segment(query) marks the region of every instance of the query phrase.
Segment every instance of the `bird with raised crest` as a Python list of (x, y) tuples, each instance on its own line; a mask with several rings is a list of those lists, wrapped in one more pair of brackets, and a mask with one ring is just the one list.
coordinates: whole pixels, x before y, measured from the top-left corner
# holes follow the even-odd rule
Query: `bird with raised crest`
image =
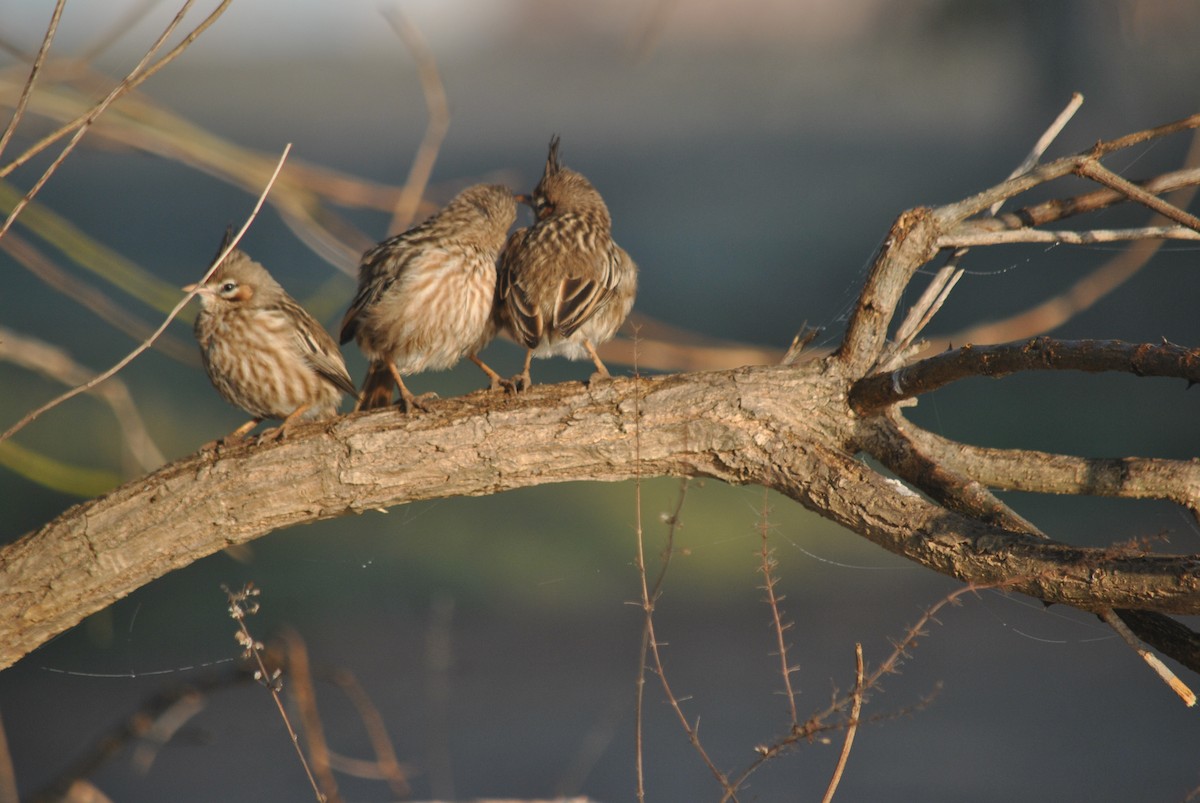
[(294, 421), (324, 418), (336, 415), (344, 392), (354, 396), (355, 390), (338, 347), (329, 333), (275, 281), (265, 268), (240, 250), (232, 250), (205, 283), (185, 286), (185, 292), (195, 291), (202, 305), (194, 329), (208, 377), (222, 397), (255, 417), (223, 440), (239, 440), (264, 419), (282, 419), (282, 425), (268, 433), (281, 439)]
[(402, 377), (428, 370), (445, 370), (466, 356), (489, 377), (492, 389), (511, 386), (477, 356), (495, 335), (496, 262), (516, 214), (516, 197), (504, 186), (479, 184), (464, 189), (437, 213), (419, 225), (386, 240), (366, 252), (360, 265), (358, 290), (342, 321), (340, 343), (355, 339), (370, 362), (356, 409), (370, 409), (390, 405), (396, 388), (405, 413), (427, 405), (409, 391)]
[(613, 337), (630, 312), (636, 295), (637, 267), (631, 258), (611, 237), (611, 216), (600, 194), (583, 175), (560, 164), (558, 136), (551, 138), (544, 173), (531, 195), (518, 198), (532, 207), (536, 218), (532, 226), (514, 231), (501, 256), (497, 316), (516, 341), (527, 349), (522, 373), (514, 379), (520, 389), (531, 385), (530, 364), (533, 357), (565, 356), (571, 359), (591, 358), (596, 368), (593, 379), (611, 376), (595, 348)]

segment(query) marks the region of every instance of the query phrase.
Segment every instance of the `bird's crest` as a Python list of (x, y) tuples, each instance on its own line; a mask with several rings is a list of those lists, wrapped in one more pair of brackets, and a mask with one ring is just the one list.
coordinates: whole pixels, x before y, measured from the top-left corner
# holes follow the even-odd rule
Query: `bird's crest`
[(559, 135), (553, 135), (550, 141), (545, 170), (545, 176), (553, 175), (561, 170), (561, 166), (558, 160), (558, 152), (560, 141)]

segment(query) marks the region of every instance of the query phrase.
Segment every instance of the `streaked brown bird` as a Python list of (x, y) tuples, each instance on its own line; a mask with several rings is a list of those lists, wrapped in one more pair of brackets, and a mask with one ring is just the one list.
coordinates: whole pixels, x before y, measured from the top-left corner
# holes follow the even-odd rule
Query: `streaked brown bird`
[(477, 357), (497, 332), (493, 316), (497, 278), (496, 261), (516, 214), (516, 197), (504, 186), (479, 184), (464, 189), (440, 211), (416, 227), (384, 241), (364, 254), (360, 267), (358, 291), (344, 317), (339, 338), (343, 344), (354, 338), (370, 363), (356, 409), (369, 409), (391, 405), (394, 387), (398, 389), (405, 412), (425, 405), (407, 389), (402, 377), (427, 370), (445, 370), (466, 356), (488, 375), (493, 389), (510, 384)]
[(513, 232), (501, 257), (498, 315), (516, 341), (527, 348), (523, 371), (515, 380), (520, 387), (529, 387), (531, 358), (561, 355), (573, 359), (591, 358), (597, 370), (593, 378), (611, 376), (595, 350), (597, 346), (613, 337), (630, 312), (636, 295), (637, 267), (628, 254), (611, 239), (611, 216), (600, 194), (583, 175), (558, 163), (559, 137), (551, 138), (544, 174), (531, 196), (521, 198), (534, 209), (536, 220), (532, 226)]
[(184, 291), (196, 290), (202, 306), (194, 327), (207, 375), (222, 397), (255, 417), (232, 433), (226, 440), (238, 440), (266, 418), (282, 419), (282, 425), (273, 434), (282, 439), (292, 421), (335, 416), (344, 393), (356, 393), (339, 349), (330, 334), (271, 277), (264, 267), (239, 250), (232, 251), (204, 285), (188, 285)]

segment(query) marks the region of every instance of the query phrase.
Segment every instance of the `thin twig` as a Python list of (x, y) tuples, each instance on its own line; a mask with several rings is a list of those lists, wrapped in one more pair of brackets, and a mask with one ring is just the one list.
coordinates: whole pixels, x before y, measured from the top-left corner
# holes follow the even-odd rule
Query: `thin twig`
[[(661, 591), (674, 551), (674, 542), (677, 531), (681, 526), (680, 516), (690, 485), (690, 479), (685, 477), (681, 481), (675, 504), (670, 514), (665, 517), (667, 532), (663, 549), (660, 554), (660, 568), (649, 594), (649, 610), (644, 609), (646, 617), (643, 626), (638, 662), (639, 669), (635, 687), (635, 740), (638, 800), (644, 802), (643, 733), (645, 677), (647, 659), (651, 636), (650, 620)], [(638, 570), (644, 581), (645, 567), (639, 527)], [(638, 507), (640, 522), (640, 496), (635, 485)], [(639, 376), (635, 365), (635, 377)]]
[[(16, 205), (0, 228), (0, 239), (4, 236), (20, 213), (35, 196), (75, 148), (97, 118), (119, 97), (143, 81), (183, 51), (223, 10), (230, 0), (224, 0), (221, 7), (203, 23), (183, 40), (181, 44), (153, 65), (146, 66), (182, 21), (194, 0), (185, 0), (185, 3), (163, 32), (131, 72), (82, 118), (69, 141), (24, 196)], [(0, 169), (0, 178), (5, 176), (30, 152), (28, 151), (5, 168)]]
[[(699, 725), (690, 723), (682, 710), (680, 702), (672, 690), (666, 675), (654, 626), (653, 613), (659, 587), (652, 594), (646, 571), (640, 476), (641, 432), (640, 425), (641, 411), (640, 376), (637, 370), (635, 350), (634, 380), (635, 384), (634, 401), (635, 497), (635, 527), (636, 545), (635, 562), (639, 577), (641, 594), (641, 606), (645, 615), (642, 642), (653, 658), (654, 669), (669, 703), (693, 747), (725, 792), (725, 799), (736, 799), (736, 789), (730, 786), (727, 776), (715, 765), (699, 739)], [(636, 736), (636, 758), (637, 796), (640, 803), (645, 801), (642, 732), (643, 677), (645, 670), (645, 648), (640, 658), (637, 703)], [(685, 488), (681, 488), (671, 526), (678, 526), (677, 515), (682, 506)], [(657, 581), (660, 585), (667, 569), (665, 558)]]
[[(135, 89), (180, 55), (197, 38), (213, 24), (221, 16), (232, 0), (222, 0), (221, 4), (194, 29), (181, 40), (179, 44), (151, 66), (137, 74), (137, 67), (113, 91), (111, 97), (102, 102), (106, 107), (114, 100)], [(39, 154), (51, 145), (78, 128), (90, 125), (98, 114), (98, 106), (92, 108), (44, 137), (7, 165), (0, 167), (0, 178), (4, 178)], [(178, 21), (190, 6), (193, 0), (187, 0), (169, 30), (173, 30)], [(160, 41), (167, 37), (160, 37)]]
[(863, 414), (937, 389), (969, 377), (985, 376), (999, 378), (1021, 371), (1075, 370), (1093, 373), (1115, 371), (1141, 376), (1175, 377), (1194, 383), (1200, 382), (1200, 354), (1197, 350), (1167, 342), (1138, 344), (1114, 340), (1087, 340), (1073, 341), (1045, 337), (1005, 344), (978, 346), (969, 345), (926, 358), (900, 369), (869, 376), (854, 383), (850, 393), (850, 403)]
[[(1143, 231), (1153, 234), (1150, 240), (1129, 236), (1132, 244), (1058, 295), (1002, 320), (980, 324), (932, 339), (925, 350), (926, 355), (943, 349), (949, 344), (1004, 342), (1046, 333), (1086, 310), (1141, 270), (1160, 249), (1167, 238), (1191, 239), (1196, 233), (1184, 227), (1151, 228), (1160, 220), (1155, 215)], [(1001, 223), (1018, 231), (1073, 215), (1104, 208), (1119, 200), (1125, 200), (1125, 196), (1112, 190), (1104, 189), (1081, 196), (1049, 202), (995, 218), (963, 222), (954, 231), (997, 231), (993, 224)], [(1141, 183), (1142, 188), (1155, 193), (1169, 193), (1167, 200), (1179, 208), (1187, 208), (1197, 193), (1196, 182), (1200, 180), (1200, 134), (1194, 131), (1183, 168)], [(1140, 230), (1130, 229), (1124, 232), (1134, 236)], [(1094, 229), (1090, 234), (1103, 234)]]
[(65, 0), (57, 0), (52, 16), (38, 52), (35, 57), (29, 73), (14, 109), (13, 115), (0, 138), (0, 156), (4, 152), (23, 116), (38, 76), (41, 70), (58, 27), (62, 12), (65, 6)]
[[(164, 332), (171, 322), (198, 291), (187, 293), (175, 306), (155, 331), (136, 348), (110, 368), (88, 381), (55, 398), (27, 414), (0, 436), (0, 442), (6, 440), (46, 412), (79, 394), (89, 390), (114, 375), (152, 346), (159, 336)], [(291, 149), (289, 142), (283, 150), (274, 171), (245, 222), (197, 284), (198, 288), (205, 282), (240, 241), (257, 216)]]
[(1200, 219), (1112, 172), (1096, 161), (1084, 161), (1075, 172), (1082, 176), (1091, 179), (1123, 194), (1130, 199), (1140, 203), (1170, 220), (1200, 232)]
[(960, 247), (1028, 243), (1047, 243), (1081, 245), (1146, 240), (1153, 239), (1200, 240), (1200, 232), (1183, 226), (1150, 226), (1121, 229), (1096, 229), (1080, 231), (1068, 230), (1043, 230), (1023, 228), (1014, 230), (996, 231), (973, 230), (972, 223), (968, 222), (939, 237), (937, 242), (940, 247)]
[(821, 803), (831, 803), (842, 776), (855, 738), (861, 712), (864, 690), (864, 662), (861, 642), (855, 644), (856, 661), (856, 683), (853, 695), (853, 702), (841, 753), (827, 789)]
[[(645, 803), (644, 746), (643, 740), (644, 696), (647, 651), (653, 634), (653, 624), (652, 620), (654, 600), (649, 591), (647, 579), (641, 509), (641, 453), (640, 408), (641, 392), (634, 392), (635, 482), (635, 530), (636, 544), (635, 563), (641, 587), (641, 601), (644, 618), (635, 689), (635, 760), (636, 794), (639, 803)], [(634, 370), (635, 391), (640, 391), (640, 374), (638, 370), (637, 334), (635, 329)], [(660, 573), (660, 580), (665, 574), (665, 561)]]
[[(880, 362), (880, 366), (886, 369), (898, 367), (910, 349), (917, 336), (923, 331), (943, 305), (965, 271), (958, 266), (968, 252), (968, 247), (959, 247), (947, 260), (898, 328), (894, 345)], [(1075, 91), (1066, 106), (1038, 139), (1031, 150), (1017, 167), (1008, 176), (1009, 181), (1027, 172), (1037, 164), (1041, 157), (1083, 103), (1083, 95)], [(994, 217), (1006, 200), (1002, 198), (995, 201), (988, 209), (987, 216)]]
[(1101, 618), (1115, 631), (1120, 635), (1123, 641), (1140, 656), (1151, 668), (1183, 701), (1187, 707), (1195, 707), (1197, 700), (1196, 694), (1168, 667), (1155, 655), (1146, 648), (1119, 617), (1113, 609), (1107, 608), (1101, 612)]
[(450, 124), (450, 114), (445, 89), (434, 56), (417, 29), (401, 12), (398, 6), (390, 6), (381, 12), (411, 52), (416, 61), (429, 117), (425, 133), (412, 162), (408, 176), (396, 205), (390, 231), (399, 232), (407, 229), (414, 219)]
[(767, 600), (772, 616), (772, 624), (776, 638), (777, 655), (781, 665), (780, 669), (784, 684), (790, 718), (790, 727), (796, 727), (799, 723), (795, 695), (790, 676), (798, 669), (789, 664), (788, 645), (785, 637), (786, 631), (791, 628), (791, 623), (784, 623), (780, 605), (784, 597), (776, 594), (775, 587), (779, 579), (772, 573), (777, 564), (769, 542), (769, 490), (763, 488), (763, 506), (760, 514), (759, 529), (761, 538), (760, 557), (760, 570), (764, 578), (762, 589), (767, 593)]
[[(854, 708), (856, 699), (861, 709), (866, 693), (879, 688), (884, 677), (898, 672), (901, 665), (921, 638), (926, 635), (926, 628), (937, 620), (937, 615), (946, 605), (957, 605), (959, 597), (987, 588), (998, 588), (1008, 585), (1012, 580), (1002, 584), (986, 585), (968, 585), (955, 590), (924, 611), (915, 624), (908, 628), (902, 638), (893, 642), (893, 650), (876, 669), (855, 684), (855, 690), (849, 694), (836, 696), (828, 707), (812, 715), (804, 722), (770, 745), (756, 747), (757, 758), (732, 781), (732, 788), (740, 788), (748, 778), (769, 761), (801, 742), (810, 741), (821, 733), (846, 728), (859, 720), (858, 716), (832, 723), (827, 720), (841, 712)], [(731, 799), (728, 794), (722, 799), (722, 803)], [(902, 715), (908, 711), (901, 711), (891, 717)]]

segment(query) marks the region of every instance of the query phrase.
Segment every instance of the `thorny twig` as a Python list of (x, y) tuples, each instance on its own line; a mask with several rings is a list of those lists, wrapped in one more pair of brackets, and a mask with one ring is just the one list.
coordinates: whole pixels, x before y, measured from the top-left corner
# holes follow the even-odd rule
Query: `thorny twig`
[(764, 579), (762, 589), (767, 595), (766, 599), (772, 614), (772, 624), (776, 639), (777, 654), (779, 658), (788, 706), (791, 727), (795, 727), (799, 724), (795, 696), (790, 676), (799, 668), (790, 665), (786, 637), (786, 631), (791, 628), (791, 623), (784, 623), (780, 605), (784, 597), (775, 593), (778, 579), (772, 572), (777, 565), (773, 551), (769, 545), (769, 491), (764, 488), (763, 501), (759, 524), (761, 540), (760, 557), (760, 570)]
[[(856, 705), (860, 710), (869, 692), (879, 688), (884, 677), (896, 673), (931, 623), (937, 622), (937, 614), (948, 605), (959, 605), (958, 599), (967, 593), (975, 593), (985, 588), (995, 588), (1000, 586), (966, 585), (952, 592), (927, 609), (898, 641), (893, 642), (893, 649), (879, 666), (856, 683), (853, 691), (847, 694), (837, 695), (828, 707), (811, 715), (805, 722), (791, 728), (789, 732), (772, 743), (755, 747), (758, 757), (731, 781), (731, 789), (739, 789), (749, 777), (767, 762), (802, 742), (811, 741), (822, 733), (846, 728), (861, 721), (854, 711)], [(915, 709), (911, 708), (875, 718), (870, 721), (904, 715)], [(830, 718), (848, 709), (852, 712), (847, 718), (829, 723)], [(721, 803), (734, 799), (728, 791)], [(921, 708), (929, 702), (927, 697), (915, 707)]]
[(391, 225), (391, 232), (403, 231), (411, 225), (437, 160), (441, 145), (449, 128), (450, 114), (446, 95), (435, 58), (418, 31), (401, 12), (398, 6), (392, 6), (382, 12), (394, 31), (403, 41), (415, 58), (428, 113), (428, 121), (425, 133), (410, 167), (410, 171), (395, 208)]

